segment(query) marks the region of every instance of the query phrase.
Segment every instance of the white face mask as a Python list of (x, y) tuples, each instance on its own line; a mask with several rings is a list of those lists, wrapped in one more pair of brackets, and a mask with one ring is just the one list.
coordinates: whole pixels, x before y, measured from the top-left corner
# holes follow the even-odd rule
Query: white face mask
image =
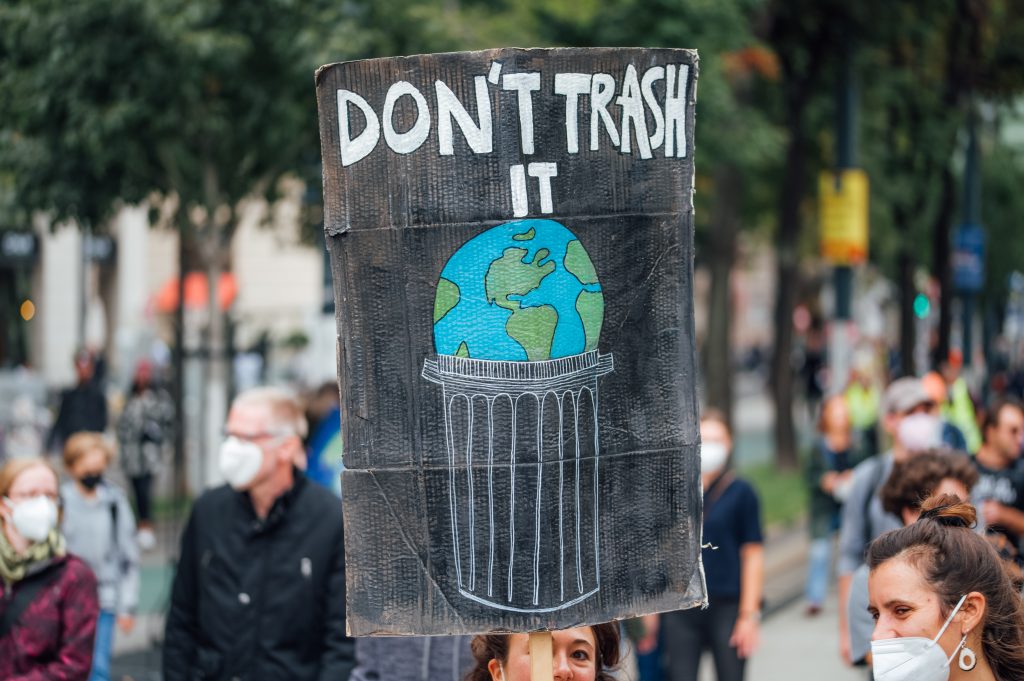
[(700, 447), (701, 467), (701, 473), (706, 474), (715, 472), (723, 468), (728, 458), (729, 452), (724, 443), (718, 442), (702, 442)]
[(221, 445), (219, 453), (219, 465), (220, 471), (230, 486), (237, 490), (241, 490), (247, 487), (255, 478), (260, 469), (264, 454), (262, 449), (254, 443), (243, 440), (230, 435)]
[[(919, 637), (909, 637), (886, 639), (871, 642), (873, 659), (872, 666), (875, 681), (947, 681), (949, 676), (949, 665), (956, 651), (948, 659), (941, 647), (937, 643), (966, 599), (964, 594), (934, 639)], [(966, 640), (966, 634), (957, 649), (961, 647)]]
[(16, 531), (24, 538), (32, 543), (38, 543), (44, 541), (56, 526), (58, 515), (58, 509), (56, 503), (47, 496), (40, 495), (15, 503), (5, 497), (5, 501), (11, 510), (11, 521)]
[(922, 452), (942, 446), (942, 422), (938, 417), (924, 413), (910, 414), (903, 418), (898, 427), (898, 438), (905, 449), (911, 452)]

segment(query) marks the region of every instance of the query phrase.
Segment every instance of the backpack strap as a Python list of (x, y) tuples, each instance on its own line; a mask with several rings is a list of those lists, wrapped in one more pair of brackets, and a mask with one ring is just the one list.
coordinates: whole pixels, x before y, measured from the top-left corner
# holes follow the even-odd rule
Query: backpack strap
[(734, 478), (734, 476), (731, 470), (725, 470), (712, 481), (704, 495), (704, 515), (706, 516), (709, 511), (717, 502), (724, 492), (730, 485)]
[(876, 497), (880, 486), (884, 482), (883, 477), (885, 469), (885, 462), (877, 456), (874, 460), (875, 463), (871, 478), (870, 492), (866, 495), (862, 512), (864, 520), (864, 552), (865, 556), (868, 547), (874, 538), (872, 535), (871, 518), (869, 513), (871, 501)]
[(13, 596), (8, 602), (7, 607), (0, 616), (0, 638), (4, 637), (14, 626), (22, 614), (42, 590), (56, 581), (63, 572), (66, 566), (66, 562), (62, 562), (57, 565), (51, 567), (34, 576), (24, 579), (18, 589), (13, 591)]
[(112, 548), (116, 554), (120, 554), (120, 549), (118, 539), (119, 534), (118, 529), (118, 520), (119, 516), (118, 509), (118, 501), (116, 498), (111, 501), (110, 507), (112, 534)]

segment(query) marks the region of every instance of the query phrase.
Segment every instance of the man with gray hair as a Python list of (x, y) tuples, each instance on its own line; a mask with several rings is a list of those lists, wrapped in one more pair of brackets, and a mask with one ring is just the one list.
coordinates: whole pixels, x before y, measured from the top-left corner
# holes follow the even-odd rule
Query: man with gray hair
[(347, 680), (354, 665), (354, 643), (346, 636), (344, 543), (341, 501), (327, 490), (309, 482), (301, 471), (302, 441), (307, 425), (300, 405), (288, 392), (273, 388), (257, 388), (239, 395), (232, 403), (218, 460), (226, 484), (206, 492), (196, 501), (185, 530), (166, 625), (163, 667), (165, 681), (193, 679)]

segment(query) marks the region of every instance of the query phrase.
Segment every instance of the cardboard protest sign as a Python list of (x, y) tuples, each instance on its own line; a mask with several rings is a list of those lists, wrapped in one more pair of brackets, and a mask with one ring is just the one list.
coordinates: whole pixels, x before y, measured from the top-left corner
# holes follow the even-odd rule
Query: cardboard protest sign
[(344, 461), (342, 488), (346, 529), (348, 623), (352, 634), (442, 634), (558, 628), (698, 605), (705, 601), (699, 546), (701, 510), (692, 298), (695, 52), (669, 49), (507, 49), (382, 59), (327, 65), (316, 73), (324, 172), (325, 223), (335, 284)]

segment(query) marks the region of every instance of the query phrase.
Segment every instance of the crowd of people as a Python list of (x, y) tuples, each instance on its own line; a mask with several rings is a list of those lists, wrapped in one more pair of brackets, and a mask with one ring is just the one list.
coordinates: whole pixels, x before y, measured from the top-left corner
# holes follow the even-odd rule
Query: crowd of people
[[(823, 397), (816, 413), (817, 437), (806, 461), (810, 498), (806, 617), (821, 617), (835, 565), (840, 606), (837, 631), (841, 656), (879, 680), (1024, 679), (1024, 621), (1021, 541), (1024, 536), (1024, 408), (1012, 399), (997, 399), (979, 409), (949, 361), (934, 375), (894, 379), (882, 392), (855, 372), (846, 391)], [(182, 535), (163, 637), (163, 679), (297, 679), (522, 681), (531, 678), (530, 646), (526, 634), (491, 634), (472, 637), (350, 638), (346, 635), (344, 529), (339, 498), (309, 465), (314, 438), (305, 408), (290, 392), (260, 387), (238, 395), (230, 407), (218, 460), (225, 483), (197, 497)], [(95, 363), (84, 353), (74, 358), (79, 383), (64, 394), (49, 442), (61, 452), (59, 468), (45, 453), (9, 458), (0, 470), (0, 679), (109, 679), (114, 637), (135, 627), (140, 587), (140, 554), (153, 546), (153, 481), (162, 468), (174, 411), (145, 361), (137, 367), (129, 398), (113, 426), (117, 442), (107, 438), (107, 405), (96, 406)], [(700, 480), (703, 490), (703, 564), (709, 607), (552, 632), (553, 678), (586, 681), (638, 678), (644, 681), (697, 681), (702, 655), (709, 652), (719, 681), (740, 681), (760, 643), (764, 576), (764, 538), (758, 494), (735, 470), (731, 430), (724, 415), (706, 409), (700, 420)], [(337, 402), (312, 401), (315, 431), (337, 421)], [(129, 491), (113, 483), (112, 466), (120, 466)]]

